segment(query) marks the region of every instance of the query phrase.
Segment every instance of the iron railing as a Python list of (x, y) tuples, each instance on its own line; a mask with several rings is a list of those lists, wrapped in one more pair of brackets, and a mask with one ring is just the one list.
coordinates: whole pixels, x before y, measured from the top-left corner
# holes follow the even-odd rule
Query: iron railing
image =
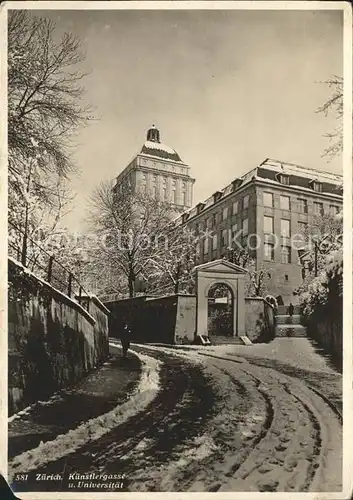
[(31, 238), (20, 228), (9, 220), (8, 254), (19, 262), (33, 273), (37, 277), (47, 282), (56, 289), (70, 297), (76, 297), (79, 303), (82, 295), (90, 296), (71, 270), (64, 266), (60, 261)]

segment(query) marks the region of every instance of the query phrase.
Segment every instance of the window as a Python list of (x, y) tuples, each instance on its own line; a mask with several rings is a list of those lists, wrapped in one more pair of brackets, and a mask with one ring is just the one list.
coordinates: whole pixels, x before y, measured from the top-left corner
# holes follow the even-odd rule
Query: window
[(281, 236), (284, 237), (290, 237), (291, 233), (290, 220), (282, 219), (281, 220)]
[(215, 233), (212, 238), (212, 250), (216, 250), (217, 248), (217, 233)]
[(208, 237), (205, 237), (204, 242), (203, 251), (204, 255), (208, 254), (208, 248), (209, 244)]
[(291, 263), (291, 248), (288, 246), (282, 246), (281, 249), (281, 262), (286, 264)]
[(222, 213), (222, 219), (225, 220), (227, 219), (228, 215), (228, 207), (224, 207)]
[(215, 227), (217, 224), (217, 214), (213, 214), (212, 217), (211, 227)]
[(200, 231), (200, 225), (197, 223), (195, 226), (195, 231), (196, 235), (198, 235)]
[(164, 176), (162, 183), (162, 199), (163, 201), (167, 201), (167, 180)]
[(156, 199), (157, 193), (156, 176), (153, 176), (152, 179), (152, 197)]
[(313, 180), (312, 186), (314, 191), (318, 192), (322, 192), (322, 184), (320, 182), (314, 181)]
[(298, 211), (299, 213), (303, 213), (307, 214), (308, 213), (307, 200), (303, 199), (298, 199)]
[(172, 203), (176, 204), (177, 200), (176, 195), (176, 180), (172, 180)]
[(187, 195), (186, 184), (184, 181), (182, 184), (182, 204), (185, 206), (187, 203)]
[(308, 224), (305, 222), (298, 222), (298, 230), (299, 234), (302, 238), (303, 241), (307, 241), (308, 239)]
[(264, 244), (264, 259), (268, 261), (273, 261), (274, 259), (274, 245), (270, 243), (266, 242)]
[(289, 196), (285, 196), (281, 195), (280, 198), (280, 207), (282, 210), (286, 210), (289, 211), (290, 209), (290, 198)]
[(285, 281), (288, 281), (289, 277), (288, 278), (288, 274), (285, 274)]
[(232, 209), (232, 214), (234, 215), (238, 213), (238, 201), (234, 201), (236, 202), (233, 202)]
[(142, 177), (142, 192), (145, 193), (147, 192), (147, 178), (146, 174), (143, 174)]
[(228, 238), (228, 231), (229, 230), (225, 229), (223, 230), (222, 231), (221, 242), (221, 246), (223, 247), (227, 245), (228, 241), (227, 242)]
[(236, 235), (238, 231), (238, 226), (236, 222), (235, 224), (233, 224), (231, 229), (232, 237), (232, 241), (233, 239)]
[(285, 174), (279, 174), (278, 179), (280, 183), (285, 185), (289, 185), (289, 176)]
[(273, 194), (268, 192), (264, 192), (263, 195), (263, 202), (264, 206), (273, 207)]
[(273, 217), (268, 216), (264, 216), (264, 233), (267, 234), (273, 234), (274, 230), (274, 221)]
[(247, 209), (249, 205), (249, 195), (245, 195), (247, 196), (244, 196), (243, 201), (243, 210)]
[(334, 215), (338, 214), (340, 210), (338, 206), (332, 205), (331, 206), (330, 204), (329, 209), (330, 214), (334, 216)]
[(249, 235), (248, 234), (248, 219), (246, 218), (247, 219), (243, 219), (242, 224), (243, 236)]
[(319, 202), (314, 202), (314, 214), (319, 215), (323, 215), (324, 211), (323, 210), (323, 204)]
[(199, 257), (200, 255), (200, 242), (198, 241), (195, 246), (196, 257)]

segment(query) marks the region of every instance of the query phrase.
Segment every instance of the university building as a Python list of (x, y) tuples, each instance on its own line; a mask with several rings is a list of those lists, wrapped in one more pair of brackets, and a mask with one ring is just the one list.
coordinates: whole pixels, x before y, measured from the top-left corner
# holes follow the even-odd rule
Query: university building
[[(283, 300), (283, 304), (296, 303), (296, 298), (292, 293), (302, 282), (302, 265), (300, 261), (300, 240), (293, 249), (294, 235), (302, 235), (312, 222), (314, 216), (326, 213), (337, 214), (343, 207), (343, 180), (342, 176), (271, 159), (266, 160), (243, 176), (235, 179), (231, 184), (216, 192), (206, 200), (185, 212), (177, 220), (177, 224), (186, 225), (200, 236), (198, 256), (199, 264), (224, 257), (234, 238), (242, 245), (248, 244), (251, 253), (254, 258), (258, 269), (262, 266), (268, 270), (270, 276), (267, 282), (270, 293)], [(210, 236), (205, 237), (205, 230)]]
[(130, 185), (134, 192), (144, 193), (154, 199), (158, 199), (164, 202), (170, 203), (177, 213), (183, 212), (192, 206), (193, 185), (195, 181), (189, 174), (190, 167), (184, 163), (177, 152), (165, 144), (161, 143), (159, 130), (153, 125), (147, 132), (147, 137), (140, 151), (116, 178), (115, 191), (125, 191)]

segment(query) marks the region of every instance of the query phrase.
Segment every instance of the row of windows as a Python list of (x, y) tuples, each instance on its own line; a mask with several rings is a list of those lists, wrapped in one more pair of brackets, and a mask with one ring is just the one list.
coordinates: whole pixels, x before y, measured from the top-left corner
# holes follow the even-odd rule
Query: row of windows
[[(177, 189), (176, 180), (174, 179), (171, 180), (171, 196), (168, 197), (167, 182), (167, 177), (162, 176), (160, 185), (161, 189), (158, 191), (157, 180), (157, 176), (153, 175), (151, 178), (151, 191), (152, 197), (156, 199), (158, 195), (162, 201), (170, 201), (175, 204), (177, 203)], [(187, 187), (186, 182), (183, 181), (181, 184), (181, 201), (182, 205), (187, 205)], [(143, 173), (142, 178), (142, 192), (147, 194), (148, 190), (147, 175)]]
[[(210, 241), (207, 237), (203, 241), (203, 251), (204, 255), (208, 255), (210, 245), (213, 251), (217, 250), (218, 239), (217, 234), (214, 234), (211, 239), (211, 246)], [(275, 248), (274, 244), (265, 241), (264, 246), (264, 261), (275, 261)], [(291, 246), (281, 245), (281, 263), (288, 264), (292, 263)], [(227, 230), (223, 230), (221, 238), (221, 244), (224, 248), (226, 245), (228, 235)]]
[[(231, 207), (226, 205), (221, 212), (212, 214), (206, 221), (206, 227), (210, 228), (214, 227), (219, 223), (227, 219), (231, 215), (235, 215), (239, 213), (239, 207), (241, 206), (243, 211), (244, 210), (248, 209), (249, 205), (249, 199), (250, 199), (249, 195), (245, 195), (241, 200), (233, 202)], [(196, 228), (197, 232), (203, 228), (198, 224)]]
[[(282, 237), (290, 237), (291, 235), (291, 221), (286, 219), (281, 219), (280, 224), (280, 233)], [(270, 216), (264, 216), (264, 234), (274, 234), (274, 218)]]
[[(275, 249), (274, 244), (268, 242), (264, 242), (264, 260), (269, 261), (274, 261)], [(291, 263), (291, 248), (290, 246), (282, 245), (281, 248), (281, 263), (283, 263), (287, 264)]]
[[(284, 195), (280, 195), (280, 209), (290, 211), (291, 209), (291, 200), (289, 196)], [(263, 192), (263, 202), (264, 206), (269, 207), (274, 207), (274, 197), (273, 193), (267, 192)], [(298, 212), (303, 213), (308, 213), (308, 203), (306, 199), (297, 199)], [(323, 203), (319, 202), (314, 202), (314, 214), (324, 214)], [(332, 216), (336, 214), (340, 211), (340, 207), (335, 205), (329, 205), (329, 212)]]
[[(222, 247), (226, 246), (231, 243), (231, 242), (237, 234), (239, 229), (238, 224), (236, 223), (232, 225), (231, 229), (223, 229), (221, 233), (221, 245)], [(291, 222), (285, 219), (281, 219), (281, 236), (288, 239), (291, 235)], [(273, 219), (272, 217), (264, 216), (264, 233), (268, 235), (274, 234)], [(303, 240), (307, 240), (307, 234), (308, 224), (304, 222), (298, 222), (298, 234), (301, 234), (303, 236)], [(248, 236), (248, 218), (242, 220), (242, 237)], [(217, 249), (217, 234), (212, 235), (213, 243), (213, 249)], [(271, 243), (269, 242), (266, 244), (271, 245)], [(208, 249), (207, 243), (206, 245), (207, 249)], [(206, 237), (205, 241), (208, 239)]]
[[(281, 184), (285, 185), (289, 185), (290, 183), (290, 179), (288, 174), (286, 174), (280, 173), (282, 174), (278, 174), (277, 179)], [(321, 182), (313, 180), (309, 184), (314, 191), (318, 192), (322, 192), (322, 187), (323, 187)]]
[[(288, 238), (291, 236), (291, 221), (287, 219), (280, 219), (280, 236)], [(274, 229), (274, 218), (270, 216), (264, 216), (264, 234), (270, 235), (271, 234), (275, 234)], [(303, 235), (307, 240), (308, 230), (308, 222), (298, 221), (298, 234)]]
[[(230, 207), (227, 206), (223, 208), (221, 213), (215, 213), (206, 220), (206, 227), (210, 228), (215, 227), (222, 221), (226, 221), (230, 214)], [(291, 210), (291, 201), (289, 196), (280, 195), (280, 208), (289, 211)], [(308, 204), (306, 199), (297, 199), (298, 213), (308, 214)], [(273, 233), (273, 218), (265, 216), (264, 225), (265, 233)], [(264, 200), (264, 206), (273, 207), (273, 193), (263, 192)], [(322, 202), (314, 202), (314, 214), (319, 215), (324, 214), (324, 207)], [(331, 215), (335, 215), (339, 213), (341, 207), (334, 205), (329, 205), (329, 212)], [(239, 213), (239, 202), (235, 201), (232, 205), (231, 215), (235, 215)], [(248, 208), (249, 204), (249, 195), (245, 195), (242, 200), (242, 209), (244, 210)], [(284, 236), (289, 236), (290, 230), (285, 228), (290, 225), (290, 221), (287, 221), (283, 223), (283, 230), (286, 234), (282, 234), (282, 228), (280, 233)], [(201, 224), (196, 224), (196, 231), (198, 233), (203, 229)]]

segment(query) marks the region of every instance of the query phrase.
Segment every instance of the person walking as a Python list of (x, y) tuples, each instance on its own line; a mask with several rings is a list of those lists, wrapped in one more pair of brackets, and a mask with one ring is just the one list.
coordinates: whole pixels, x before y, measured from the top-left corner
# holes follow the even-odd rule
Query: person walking
[(120, 337), (122, 348), (122, 355), (123, 359), (127, 359), (127, 352), (130, 347), (131, 333), (130, 326), (126, 323), (124, 323), (123, 329), (122, 329)]
[(288, 307), (288, 313), (290, 317), (292, 317), (294, 312), (294, 307), (292, 303), (290, 303)]

